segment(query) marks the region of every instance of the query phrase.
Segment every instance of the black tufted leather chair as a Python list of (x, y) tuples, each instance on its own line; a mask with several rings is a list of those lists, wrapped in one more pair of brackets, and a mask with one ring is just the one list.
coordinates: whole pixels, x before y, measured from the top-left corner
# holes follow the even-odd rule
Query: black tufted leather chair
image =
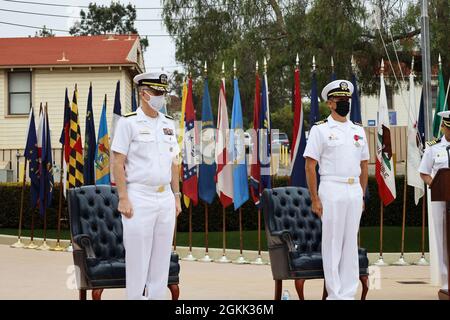
[[(267, 239), (272, 272), (275, 283), (275, 300), (281, 299), (282, 280), (295, 280), (296, 289), (300, 299), (304, 301), (304, 284), (307, 279), (319, 279), (324, 278), (321, 251), (321, 219), (311, 211), (311, 201), (308, 189), (297, 187), (283, 187), (263, 190), (262, 201)], [(361, 300), (365, 300), (368, 290), (368, 257), (365, 249), (359, 249), (359, 256), (360, 278), (363, 288)], [(323, 300), (328, 296), (324, 284)]]
[[(92, 290), (92, 298), (99, 301), (104, 288), (124, 288), (126, 284), (125, 279), (125, 249), (123, 243), (123, 236), (121, 215), (118, 209), (118, 195), (115, 187), (103, 185), (101, 186), (84, 186), (80, 188), (76, 188), (68, 190), (68, 202), (73, 248), (73, 257), (76, 270), (77, 282), (81, 300), (86, 300), (86, 290)], [(177, 300), (179, 295), (179, 274), (180, 268), (177, 254), (172, 253), (170, 265), (168, 284), (173, 300)]]

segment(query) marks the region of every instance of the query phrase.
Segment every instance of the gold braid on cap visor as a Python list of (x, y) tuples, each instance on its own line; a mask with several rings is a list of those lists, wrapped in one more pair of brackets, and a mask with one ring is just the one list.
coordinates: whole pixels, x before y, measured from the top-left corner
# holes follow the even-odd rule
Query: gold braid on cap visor
[(346, 97), (350, 97), (352, 96), (350, 92), (344, 92), (336, 91), (338, 92), (333, 92), (329, 94), (328, 93), (328, 97), (342, 97), (342, 96)]
[(165, 88), (169, 87), (168, 86), (167, 84), (154, 83), (152, 82), (142, 81), (141, 84), (143, 84), (151, 86), (155, 86)]
[(447, 127), (450, 128), (450, 120), (443, 120), (443, 124)]

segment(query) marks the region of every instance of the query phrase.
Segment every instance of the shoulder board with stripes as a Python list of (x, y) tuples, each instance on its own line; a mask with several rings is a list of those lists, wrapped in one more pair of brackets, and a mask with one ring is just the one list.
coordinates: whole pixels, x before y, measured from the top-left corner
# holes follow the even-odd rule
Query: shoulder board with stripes
[(134, 116), (138, 113), (136, 112), (131, 112), (124, 115), (124, 117), (127, 117)]
[(326, 120), (317, 121), (319, 122), (314, 123), (314, 125), (318, 125), (326, 123), (328, 120), (329, 119), (324, 119)]
[(429, 146), (430, 146), (434, 145), (440, 142), (442, 140), (440, 139), (434, 139), (430, 141), (428, 141), (425, 143)]
[(165, 114), (165, 117), (171, 120), (175, 119), (171, 116), (166, 114)]
[(354, 124), (359, 126), (362, 127), (364, 126), (362, 124), (358, 122), (352, 121), (353, 123)]

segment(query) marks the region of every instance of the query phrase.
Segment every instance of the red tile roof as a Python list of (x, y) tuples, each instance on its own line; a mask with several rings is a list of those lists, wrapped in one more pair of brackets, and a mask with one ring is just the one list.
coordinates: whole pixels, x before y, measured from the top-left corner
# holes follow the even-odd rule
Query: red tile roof
[(52, 66), (65, 65), (92, 65), (129, 64), (134, 61), (128, 61), (127, 57), (138, 36), (119, 35), (109, 36), (101, 35), (97, 36), (41, 37), (11, 38), (0, 38), (0, 66), (31, 66), (48, 65)]

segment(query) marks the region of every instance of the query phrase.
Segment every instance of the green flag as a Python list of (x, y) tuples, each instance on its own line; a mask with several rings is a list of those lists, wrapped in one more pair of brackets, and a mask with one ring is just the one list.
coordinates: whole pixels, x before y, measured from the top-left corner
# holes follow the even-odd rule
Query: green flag
[(441, 63), (439, 67), (438, 82), (438, 94), (435, 115), (434, 113), (433, 126), (433, 135), (435, 138), (439, 138), (441, 134), (440, 135), (441, 118), (438, 114), (439, 112), (444, 111), (448, 109), (447, 106), (445, 99), (445, 86), (443, 74), (442, 70), (442, 66)]

